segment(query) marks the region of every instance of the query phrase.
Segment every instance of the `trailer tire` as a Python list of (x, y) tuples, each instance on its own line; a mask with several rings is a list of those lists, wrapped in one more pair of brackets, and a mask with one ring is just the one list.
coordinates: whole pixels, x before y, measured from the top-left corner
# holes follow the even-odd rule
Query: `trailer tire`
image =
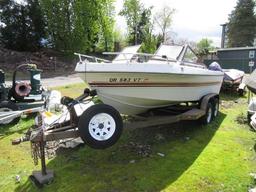
[(210, 123), (212, 121), (213, 117), (213, 106), (211, 101), (210, 100), (207, 104), (206, 111), (205, 110), (205, 115), (201, 117), (200, 121), (201, 121), (202, 124), (206, 125)]
[(237, 91), (239, 96), (243, 97), (245, 95), (245, 91), (241, 89), (237, 89), (239, 90)]
[(213, 111), (212, 116), (214, 120), (218, 115), (219, 111), (219, 99), (218, 98), (214, 98), (212, 102), (213, 106), (211, 107), (213, 107)]
[(252, 114), (251, 115), (248, 111), (247, 114), (247, 121), (249, 125), (250, 125)]
[[(14, 102), (10, 101), (4, 101), (0, 103), (0, 112), (4, 112), (15, 111), (19, 110), (19, 108)], [(18, 118), (15, 118), (9, 121), (2, 123), (0, 123), (0, 125), (5, 125), (10, 124), (14, 125), (18, 123), (20, 121), (20, 117), (16, 117)]]
[(115, 144), (120, 137), (122, 132), (123, 126), (123, 122), (121, 117), (118, 111), (112, 107), (108, 105), (104, 104), (97, 104), (90, 107), (80, 116), (78, 124), (78, 128), (80, 135), (80, 136), (85, 143), (86, 144), (92, 148), (99, 149), (104, 149), (109, 147)]

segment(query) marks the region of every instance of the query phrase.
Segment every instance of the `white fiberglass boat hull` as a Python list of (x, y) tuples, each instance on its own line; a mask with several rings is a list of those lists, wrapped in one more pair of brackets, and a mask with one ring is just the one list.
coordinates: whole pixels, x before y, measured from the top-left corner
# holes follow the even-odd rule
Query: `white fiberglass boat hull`
[(88, 83), (91, 89), (95, 89), (99, 97), (104, 103), (112, 106), (117, 109), (120, 113), (131, 115), (142, 113), (150, 109), (155, 108), (163, 107), (183, 102), (194, 101), (198, 101), (205, 95), (211, 93), (219, 94), (219, 93), (223, 78), (223, 73), (218, 71), (211, 71), (207, 69), (188, 66), (178, 64), (175, 62), (168, 64), (164, 63), (160, 64), (140, 64), (136, 63), (122, 64), (111, 64), (107, 63), (103, 64), (99, 63), (81, 63), (76, 66), (76, 71), (80, 73), (84, 81)]

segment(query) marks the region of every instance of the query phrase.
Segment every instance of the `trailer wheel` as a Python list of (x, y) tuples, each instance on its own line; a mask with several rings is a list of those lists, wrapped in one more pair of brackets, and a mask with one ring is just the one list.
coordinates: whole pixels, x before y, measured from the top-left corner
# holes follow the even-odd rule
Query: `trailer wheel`
[(207, 104), (205, 116), (204, 114), (203, 118), (202, 116), (200, 120), (202, 124), (206, 124), (205, 125), (210, 123), (212, 121), (213, 117), (213, 106), (211, 102), (209, 101)]
[[(18, 106), (13, 102), (9, 101), (4, 101), (0, 103), (0, 112), (6, 112), (15, 111), (19, 110)], [(7, 121), (0, 123), (2, 125), (13, 124), (13, 125), (18, 123), (20, 119), (20, 117), (16, 117), (18, 118), (11, 119)]]
[(247, 114), (247, 121), (249, 125), (250, 125), (252, 114), (251, 115), (248, 111)]
[(219, 112), (219, 99), (218, 98), (214, 98), (212, 104), (213, 102), (213, 107), (212, 105), (213, 109), (213, 115), (212, 113), (213, 119), (217, 117)]
[(121, 117), (118, 111), (112, 107), (108, 105), (104, 104), (98, 104), (92, 106), (85, 111), (84, 112), (80, 117), (78, 124), (78, 128), (80, 133), (80, 136), (87, 145), (93, 148), (98, 149), (104, 149), (109, 147), (115, 144), (120, 137), (122, 132), (123, 126), (123, 122)]
[(238, 89), (238, 91), (237, 91), (239, 96), (241, 96), (241, 97), (245, 95), (245, 93), (243, 89)]

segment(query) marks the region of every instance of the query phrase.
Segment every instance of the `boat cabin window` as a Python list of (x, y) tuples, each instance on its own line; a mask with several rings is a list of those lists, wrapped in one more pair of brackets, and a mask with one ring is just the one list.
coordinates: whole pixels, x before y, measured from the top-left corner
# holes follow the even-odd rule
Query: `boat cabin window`
[(194, 52), (188, 47), (186, 50), (185, 55), (184, 53), (183, 61), (185, 62), (196, 63), (198, 60), (198, 58)]
[(159, 59), (159, 56), (162, 56), (162, 58), (166, 58), (176, 60), (177, 58), (180, 54), (183, 48), (183, 46), (179, 46), (167, 45), (161, 45), (156, 52), (156, 53), (154, 54), (158, 56), (155, 56), (151, 59)]

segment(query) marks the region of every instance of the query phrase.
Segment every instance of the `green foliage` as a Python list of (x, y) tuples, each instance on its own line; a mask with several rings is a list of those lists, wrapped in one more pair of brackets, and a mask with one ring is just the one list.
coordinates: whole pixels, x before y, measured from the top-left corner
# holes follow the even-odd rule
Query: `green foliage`
[(227, 34), (228, 40), (228, 46), (231, 47), (237, 47), (252, 46), (254, 41), (254, 39), (256, 36), (256, 17), (254, 12), (255, 6), (255, 1), (251, 0), (238, 0), (235, 10), (233, 10), (229, 17), (229, 21), (227, 26), (228, 28)]
[(124, 3), (123, 8), (119, 14), (122, 16), (124, 16), (126, 20), (129, 32), (129, 43), (137, 44), (137, 38), (138, 40), (137, 32), (138, 24), (140, 21), (141, 14), (142, 10), (142, 5), (140, 2), (140, 0), (125, 0)]
[(48, 43), (47, 46), (54, 48), (54, 49), (68, 53), (73, 53), (74, 51), (89, 52), (95, 51), (97, 46), (107, 51), (113, 49), (113, 27), (114, 25), (113, 0), (53, 0), (26, 0), (19, 4), (14, 0), (5, 0), (0, 2), (0, 16), (1, 22), (5, 23), (6, 27), (1, 26), (1, 38), (4, 44), (7, 48), (19, 50), (33, 50), (39, 48), (41, 39), (46, 38)]
[(158, 41), (157, 36), (156, 36), (152, 33), (153, 29), (153, 25), (151, 24), (149, 24), (144, 28), (143, 33), (143, 41), (141, 49), (142, 52), (149, 53), (154, 53), (156, 50)]
[(108, 0), (107, 3), (101, 3), (98, 8), (99, 13), (99, 17), (100, 31), (101, 36), (99, 40), (101, 45), (103, 45), (104, 49), (104, 51), (109, 51), (113, 49), (114, 43), (114, 12), (113, 10), (115, 9), (113, 5), (113, 0)]
[(73, 43), (76, 43), (73, 36), (72, 31), (72, 18), (74, 17), (72, 8), (73, 8), (74, 3), (70, 0), (63, 0), (65, 1), (59, 0), (52, 1), (50, 0), (41, 0), (41, 5), (44, 15), (45, 20), (47, 24), (47, 33), (49, 40), (49, 41), (55, 49), (60, 50), (67, 50), (71, 49)]
[(128, 41), (129, 43), (134, 45), (142, 43), (143, 39), (143, 32), (146, 26), (150, 24), (151, 22), (151, 13), (152, 7), (146, 8), (144, 8), (144, 5), (139, 1), (141, 0), (125, 0), (123, 9), (121, 10), (120, 15), (125, 17), (127, 24), (129, 32)]
[(116, 29), (114, 29), (113, 33), (114, 41), (117, 42), (123, 42), (125, 37), (124, 36), (121, 31), (122, 30)]
[(105, 48), (108, 48), (110, 39), (112, 41), (111, 33), (112, 35), (113, 20), (113, 16), (110, 12), (112, 5), (112, 1), (110, 0), (87, 1), (77, 0), (78, 1), (70, 0), (54, 0), (56, 1), (48, 0), (41, 0), (42, 8), (44, 12), (45, 17), (48, 29), (48, 34), (54, 48), (58, 50), (62, 50), (65, 52), (84, 51), (87, 52), (95, 51), (96, 45), (100, 40), (102, 36), (105, 42)]
[(44, 29), (45, 25), (43, 21), (40, 6), (38, 0), (26, 0), (21, 4), (20, 4), (13, 0), (5, 0), (0, 2), (0, 21), (5, 24), (0, 27), (1, 39), (3, 45), (7, 48), (16, 50), (21, 51), (34, 51), (41, 47), (41, 39), (45, 37), (45, 31)]
[(138, 42), (140, 43), (144, 42), (145, 38), (146, 38), (145, 36), (148, 32), (152, 33), (153, 28), (153, 24), (151, 22), (151, 16), (152, 12), (151, 14), (152, 7), (148, 7), (150, 8), (143, 8), (143, 10), (141, 14), (140, 23), (139, 21), (137, 30), (138, 38)]
[(123, 9), (120, 13), (120, 15), (124, 16), (126, 19), (129, 32), (128, 37), (128, 43), (134, 45), (138, 44), (142, 44), (141, 50), (142, 52), (153, 53), (156, 49), (157, 46), (159, 42), (159, 37), (153, 34), (153, 29), (154, 25), (151, 19), (152, 13), (152, 8), (154, 7), (145, 8), (143, 4), (138, 0), (125, 0)]
[(198, 56), (203, 56), (208, 54), (210, 50), (211, 52), (214, 49), (213, 42), (212, 40), (205, 38), (201, 39), (196, 45), (196, 52)]
[(126, 45), (126, 43), (125, 38), (126, 38), (122, 32), (118, 29), (114, 29), (113, 33), (114, 45), (114, 51), (118, 52), (119, 51), (123, 48), (121, 47), (125, 47)]

